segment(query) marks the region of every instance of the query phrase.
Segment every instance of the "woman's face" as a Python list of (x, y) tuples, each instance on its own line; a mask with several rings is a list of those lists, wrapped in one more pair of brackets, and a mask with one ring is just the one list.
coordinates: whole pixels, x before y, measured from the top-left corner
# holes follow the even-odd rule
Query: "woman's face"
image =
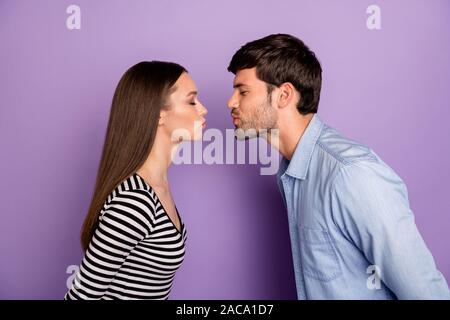
[(168, 107), (161, 111), (161, 118), (160, 122), (165, 132), (173, 141), (188, 140), (199, 140), (202, 136), (202, 131), (206, 125), (205, 115), (207, 114), (207, 109), (199, 102), (197, 94), (197, 88), (194, 82), (188, 73), (184, 72), (179, 78), (172, 88), (172, 92), (169, 96), (167, 103)]

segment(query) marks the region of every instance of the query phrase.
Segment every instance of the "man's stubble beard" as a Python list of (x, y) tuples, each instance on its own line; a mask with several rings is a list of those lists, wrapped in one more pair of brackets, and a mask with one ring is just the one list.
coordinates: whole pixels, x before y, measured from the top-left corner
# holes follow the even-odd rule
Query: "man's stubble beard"
[[(241, 140), (245, 140), (253, 138), (260, 137), (267, 138), (267, 135), (270, 135), (272, 130), (278, 129), (278, 116), (275, 110), (271, 105), (270, 97), (268, 97), (264, 103), (255, 109), (249, 120), (242, 123), (237, 127), (235, 129), (235, 135), (236, 139)], [(239, 118), (241, 122), (244, 119)]]

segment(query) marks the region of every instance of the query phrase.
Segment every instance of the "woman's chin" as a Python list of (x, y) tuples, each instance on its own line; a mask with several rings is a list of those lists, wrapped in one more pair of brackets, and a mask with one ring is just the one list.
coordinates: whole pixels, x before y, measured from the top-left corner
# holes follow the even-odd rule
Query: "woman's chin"
[(203, 136), (203, 132), (201, 130), (201, 132), (194, 134), (192, 141), (201, 141)]
[(194, 131), (191, 136), (193, 141), (197, 141), (202, 140), (203, 134), (203, 128), (201, 126), (194, 128)]

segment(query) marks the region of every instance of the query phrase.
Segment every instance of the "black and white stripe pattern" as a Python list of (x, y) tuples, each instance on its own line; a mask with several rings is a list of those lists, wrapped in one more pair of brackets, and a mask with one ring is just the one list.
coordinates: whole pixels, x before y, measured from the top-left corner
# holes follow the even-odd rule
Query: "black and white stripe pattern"
[(180, 217), (181, 231), (177, 229), (165, 211), (155, 192), (139, 175), (135, 173), (121, 183), (108, 197), (100, 213), (99, 224), (90, 243), (71, 288), (65, 295), (65, 300), (82, 299), (168, 299), (175, 273), (183, 261), (185, 252), (186, 232), (184, 225)]

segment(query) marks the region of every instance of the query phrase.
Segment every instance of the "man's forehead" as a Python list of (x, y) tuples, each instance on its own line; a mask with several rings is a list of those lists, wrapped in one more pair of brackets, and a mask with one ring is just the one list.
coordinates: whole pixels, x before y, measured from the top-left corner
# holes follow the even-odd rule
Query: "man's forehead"
[(235, 76), (233, 84), (234, 86), (239, 85), (248, 85), (252, 83), (257, 79), (256, 74), (256, 68), (253, 68), (249, 69), (242, 69), (237, 72)]

